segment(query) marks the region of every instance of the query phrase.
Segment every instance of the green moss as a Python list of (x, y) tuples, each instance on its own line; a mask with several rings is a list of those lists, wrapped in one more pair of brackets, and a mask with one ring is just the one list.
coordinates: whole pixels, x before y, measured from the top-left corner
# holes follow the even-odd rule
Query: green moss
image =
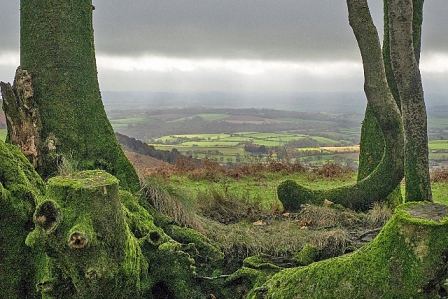
[(139, 296), (142, 291), (142, 286), (147, 278), (148, 263), (144, 257), (138, 241), (132, 233), (125, 219), (122, 205), (119, 199), (118, 180), (113, 176), (103, 171), (85, 171), (62, 177), (55, 177), (49, 180), (47, 197), (41, 198), (34, 214), (34, 220), (37, 227), (28, 237), (27, 244), (33, 246), (38, 251), (51, 256), (47, 264), (46, 275), (40, 275), (41, 280), (38, 285), (45, 286), (42, 290), (44, 296), (52, 296), (64, 298), (126, 298)]
[(0, 271), (0, 298), (34, 298), (36, 294), (33, 287), (34, 270), (28, 265), (32, 264), (34, 254), (30, 248), (25, 245), (25, 239), (32, 225), (32, 217), (35, 205), (38, 197), (43, 195), (45, 188), (43, 182), (28, 161), (23, 155), (18, 148), (0, 141), (0, 220), (1, 224), (0, 235), (1, 252), (0, 259), (0, 263), (5, 271)]
[(212, 241), (205, 236), (198, 232), (192, 229), (187, 228), (183, 228), (176, 225), (170, 226), (168, 234), (174, 239), (179, 242), (185, 244), (193, 244), (198, 251), (200, 256), (196, 257), (205, 262), (214, 262), (219, 261), (224, 259), (224, 255), (217, 247), (213, 245)]
[(263, 285), (262, 291), (256, 292), (255, 298), (371, 298), (438, 298), (439, 285), (447, 278), (446, 259), (448, 255), (447, 247), (448, 243), (448, 231), (447, 218), (439, 222), (412, 217), (408, 211), (414, 205), (404, 205), (399, 207), (393, 217), (387, 224), (374, 241), (350, 255), (331, 259), (315, 263), (305, 267), (294, 268), (281, 271)]
[(308, 265), (318, 260), (318, 258), (320, 253), (319, 249), (315, 246), (311, 244), (306, 244), (302, 249), (301, 251), (294, 255), (292, 261), (296, 262), (298, 265), (303, 266)]
[(224, 290), (227, 291), (225, 298), (241, 298), (245, 297), (249, 298), (253, 298), (258, 291), (262, 291), (263, 289), (262, 285), (276, 273), (283, 269), (269, 262), (271, 257), (263, 254), (259, 255), (253, 256), (245, 259), (243, 263), (243, 267), (238, 270), (230, 276), (226, 283)]
[(158, 247), (156, 251), (148, 251), (144, 253), (148, 258), (149, 262), (149, 273), (151, 273), (151, 279), (153, 283), (148, 293), (155, 294), (159, 292), (161, 288), (165, 289), (165, 293), (171, 294), (172, 298), (203, 298), (203, 294), (196, 284), (196, 279), (194, 261), (189, 254), (184, 251), (189, 249), (177, 242), (173, 241), (169, 241), (162, 244)]

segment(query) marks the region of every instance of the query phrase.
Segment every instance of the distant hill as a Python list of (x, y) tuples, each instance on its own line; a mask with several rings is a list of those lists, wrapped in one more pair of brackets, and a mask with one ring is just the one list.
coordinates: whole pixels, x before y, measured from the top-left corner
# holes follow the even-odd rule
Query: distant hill
[(171, 164), (175, 163), (178, 158), (185, 157), (175, 149), (171, 151), (156, 150), (153, 146), (150, 146), (143, 142), (119, 133), (114, 133), (118, 141), (125, 151), (128, 151), (151, 157)]
[[(133, 91), (102, 91), (103, 100), (106, 110), (125, 110), (130, 109), (153, 110), (171, 108), (197, 107), (216, 108), (230, 108), (239, 109), (244, 108), (271, 109), (315, 113), (319, 112), (341, 114), (363, 114), (367, 103), (365, 96), (362, 92), (335, 92), (331, 93), (327, 92), (292, 92), (260, 93), (216, 92), (155, 92)], [(428, 111), (432, 112), (435, 111), (432, 107), (444, 105), (448, 104), (448, 95), (444, 94), (433, 94), (429, 93), (425, 94)]]
[(102, 94), (104, 103), (106, 110), (114, 110), (135, 109), (150, 110), (171, 108), (194, 107), (219, 108), (230, 108), (239, 109), (243, 108), (272, 109), (291, 111), (339, 113), (363, 113), (365, 108), (366, 102), (364, 95), (361, 93), (300, 93), (296, 92), (290, 93), (246, 93), (224, 92), (187, 92), (183, 93), (175, 92), (111, 91), (103, 91)]

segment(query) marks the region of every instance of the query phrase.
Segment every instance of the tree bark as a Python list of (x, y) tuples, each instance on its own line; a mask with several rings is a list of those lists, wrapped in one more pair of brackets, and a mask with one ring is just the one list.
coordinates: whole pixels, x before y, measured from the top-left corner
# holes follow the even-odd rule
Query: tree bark
[(419, 298), (424, 299), (439, 298), (446, 295), (448, 286), (446, 282), (448, 275), (448, 206), (430, 203), (425, 203), (409, 203), (399, 206), (393, 216), (375, 239), (370, 243), (352, 254), (314, 263), (308, 266), (283, 270), (275, 275), (260, 287), (254, 289), (252, 298), (281, 298), (285, 299), (302, 298), (325, 298), (329, 299), (350, 298), (381, 298), (385, 299), (400, 298)]
[(15, 79), (12, 87), (9, 83), (0, 82), (1, 92), (3, 96), (3, 108), (5, 112), (8, 132), (6, 141), (19, 147), (23, 153), (36, 169), (38, 162), (38, 152), (39, 136), (38, 131), (39, 121), (35, 102), (33, 97), (34, 93), (30, 74), (19, 67), (16, 72)]
[(403, 177), (403, 131), (400, 112), (397, 106), (388, 86), (385, 71), (378, 34), (371, 17), (367, 1), (361, 0), (348, 0), (349, 19), (360, 49), (363, 63), (365, 80), (364, 89), (368, 102), (369, 107), (377, 120), (382, 132), (385, 144), (384, 153), (380, 163), (370, 175), (355, 184), (338, 188), (326, 190), (312, 190), (302, 187), (291, 181), (284, 182), (278, 188), (278, 196), (285, 209), (292, 210), (299, 209), (302, 203), (310, 202), (321, 204), (326, 199), (353, 209), (364, 210), (368, 209), (375, 201), (386, 198), (396, 187)]
[[(405, 130), (405, 155), (404, 164), (406, 183), (406, 201), (432, 201), (432, 195), (429, 174), (429, 156), (427, 132), (427, 123), (426, 110), (420, 73), (418, 63), (419, 55), (416, 55), (420, 48), (420, 43), (417, 42), (414, 48), (414, 41), (420, 32), (421, 20), (413, 12), (413, 0), (404, 0), (394, 1), (388, 0), (389, 10), (390, 38), (390, 49), (392, 68), (397, 85), (401, 101), (401, 106), (404, 130)], [(414, 1), (416, 9), (419, 2), (422, 6), (423, 1)]]
[[(25, 110), (27, 101), (33, 102), (31, 107), (39, 119), (34, 125), (37, 132), (31, 134), (35, 137), (32, 160), (38, 172), (45, 178), (55, 175), (58, 165), (62, 159), (70, 157), (77, 161), (80, 169), (91, 169), (100, 168), (106, 170), (119, 178), (122, 187), (135, 191), (139, 191), (139, 181), (134, 169), (125, 156), (115, 137), (103, 107), (98, 81), (93, 39), (92, 16), (92, 0), (82, 0), (61, 1), (53, 0), (43, 1), (21, 0), (21, 73), (31, 76), (31, 93), (29, 98), (15, 100), (22, 105), (19, 109)], [(20, 123), (28, 123), (18, 114), (12, 114), (8, 108), (6, 112), (11, 120), (10, 132)], [(2, 91), (5, 101), (11, 104), (14, 100), (12, 90), (3, 84)], [(20, 142), (24, 140), (30, 141), (29, 133), (23, 133), (28, 135), (20, 136), (16, 139), (10, 134), (11, 142), (20, 146)], [(11, 89), (19, 89), (18, 85)]]

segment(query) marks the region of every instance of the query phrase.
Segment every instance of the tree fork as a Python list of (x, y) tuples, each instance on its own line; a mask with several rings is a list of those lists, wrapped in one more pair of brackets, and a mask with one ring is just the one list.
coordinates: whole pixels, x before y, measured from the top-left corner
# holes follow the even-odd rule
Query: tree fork
[(361, 52), (364, 70), (364, 90), (371, 110), (377, 120), (383, 134), (385, 145), (384, 153), (380, 163), (370, 175), (354, 184), (337, 188), (324, 190), (313, 190), (300, 186), (291, 181), (284, 182), (278, 188), (278, 196), (285, 209), (292, 210), (299, 209), (302, 203), (311, 202), (320, 205), (326, 199), (353, 209), (362, 210), (367, 210), (374, 202), (385, 198), (393, 191), (403, 178), (403, 130), (400, 112), (388, 86), (385, 71), (378, 34), (371, 17), (367, 1), (363, 0), (346, 0), (349, 12), (349, 23), (353, 30)]

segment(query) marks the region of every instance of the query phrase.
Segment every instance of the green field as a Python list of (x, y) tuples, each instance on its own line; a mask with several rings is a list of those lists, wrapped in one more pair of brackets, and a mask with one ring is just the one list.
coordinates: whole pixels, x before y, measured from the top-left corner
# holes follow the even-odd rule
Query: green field
[[(312, 138), (321, 144), (332, 146), (339, 144), (340, 142), (329, 138), (286, 132), (273, 133), (261, 132), (237, 132), (229, 134), (189, 134), (164, 136), (155, 140), (151, 145), (157, 149), (170, 151), (175, 148), (180, 152), (185, 155), (200, 159), (207, 158), (223, 163), (234, 162), (242, 162), (265, 161), (269, 155), (246, 152), (244, 149), (245, 144), (249, 143), (267, 147), (271, 149), (277, 147), (282, 148), (286, 142), (294, 140), (299, 140), (306, 137)], [(307, 164), (323, 164), (328, 161), (337, 161), (343, 164), (350, 160), (351, 165), (357, 161), (357, 155), (350, 152), (324, 150), (320, 148), (308, 148), (294, 148), (292, 154), (290, 151), (289, 161), (295, 160)], [(277, 158), (277, 153), (271, 152), (270, 158)]]
[(448, 150), (448, 140), (433, 140), (428, 143), (428, 146), (431, 151), (444, 150)]
[(236, 132), (229, 134), (194, 134), (174, 135), (164, 136), (154, 140), (153, 144), (174, 144), (184, 146), (190, 146), (194, 144), (201, 147), (216, 146), (234, 146), (238, 144), (251, 143), (268, 146), (282, 146), (286, 142), (293, 140), (299, 140), (306, 137), (309, 137), (314, 139), (320, 143), (330, 146), (339, 143), (338, 141), (323, 137), (315, 136), (309, 136), (301, 134), (297, 134), (284, 132), (276, 133), (250, 132)]
[(0, 129), (0, 140), (5, 141), (7, 133), (7, 130), (5, 129)]

